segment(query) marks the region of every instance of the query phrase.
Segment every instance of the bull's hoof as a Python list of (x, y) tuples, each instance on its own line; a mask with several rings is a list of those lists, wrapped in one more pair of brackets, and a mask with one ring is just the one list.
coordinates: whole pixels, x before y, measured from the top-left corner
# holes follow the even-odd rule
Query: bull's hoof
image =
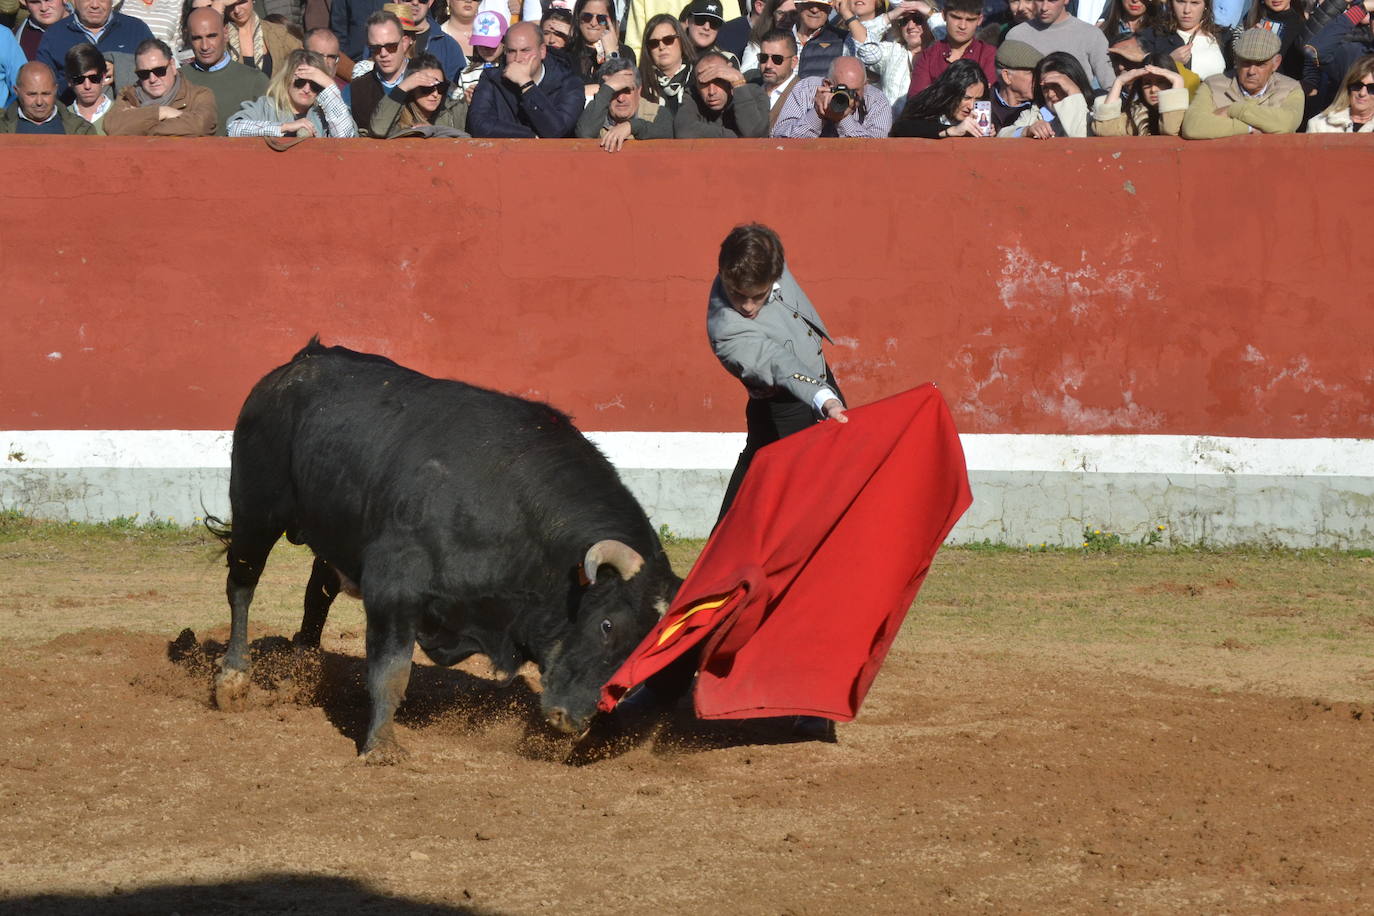
[(215, 678), (214, 691), (215, 704), (221, 711), (240, 712), (247, 708), (247, 697), (251, 681), (247, 671), (222, 668)]
[(397, 741), (380, 741), (370, 749), (364, 749), (359, 758), (366, 766), (390, 766), (400, 764), (408, 758), (409, 754)]

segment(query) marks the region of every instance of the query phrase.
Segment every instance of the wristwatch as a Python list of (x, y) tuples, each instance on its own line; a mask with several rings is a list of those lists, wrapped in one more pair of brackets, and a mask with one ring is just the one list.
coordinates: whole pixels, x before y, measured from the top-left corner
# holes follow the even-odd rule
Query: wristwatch
[(535, 87), (536, 83), (532, 80), (530, 80), (520, 85), (519, 89), (523, 93), (534, 87)]

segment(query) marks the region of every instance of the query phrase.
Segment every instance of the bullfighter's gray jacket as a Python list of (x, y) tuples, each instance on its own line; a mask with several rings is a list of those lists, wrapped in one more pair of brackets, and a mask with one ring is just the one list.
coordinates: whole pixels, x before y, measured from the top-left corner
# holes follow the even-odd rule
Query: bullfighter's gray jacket
[[(768, 300), (753, 319), (744, 317), (731, 306), (719, 274), (712, 285), (707, 312), (707, 331), (713, 351), (726, 370), (743, 382), (751, 397), (764, 398), (773, 396), (781, 388), (816, 410), (830, 397), (836, 397), (830, 387), (830, 374), (822, 350), (822, 340), (833, 343), (822, 320), (786, 265)], [(823, 392), (827, 396), (816, 401)]]

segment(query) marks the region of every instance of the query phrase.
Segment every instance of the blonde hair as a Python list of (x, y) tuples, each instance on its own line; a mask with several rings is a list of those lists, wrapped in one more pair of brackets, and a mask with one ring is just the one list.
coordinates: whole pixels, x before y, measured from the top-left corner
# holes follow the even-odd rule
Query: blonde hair
[(1374, 54), (1367, 54), (1357, 59), (1345, 75), (1338, 92), (1333, 101), (1321, 114), (1328, 115), (1348, 109), (1350, 105), (1349, 85), (1353, 82), (1360, 81), (1374, 73)]
[(276, 65), (265, 94), (283, 116), (293, 116), (295, 112), (289, 96), (290, 84), (298, 67), (308, 65), (315, 67), (325, 73), (330, 73), (330, 68), (323, 56), (318, 53), (301, 48), (292, 49), (284, 61)]

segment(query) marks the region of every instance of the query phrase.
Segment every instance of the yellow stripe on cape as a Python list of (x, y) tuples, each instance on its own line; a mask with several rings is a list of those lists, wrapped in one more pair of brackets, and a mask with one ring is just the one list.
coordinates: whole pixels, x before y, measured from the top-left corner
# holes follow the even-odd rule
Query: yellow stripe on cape
[(728, 602), (733, 594), (722, 597), (699, 602), (681, 613), (678, 619), (664, 629), (660, 634), (657, 644), (660, 647), (679, 632), (687, 622), (690, 617), (700, 611), (716, 609)]

